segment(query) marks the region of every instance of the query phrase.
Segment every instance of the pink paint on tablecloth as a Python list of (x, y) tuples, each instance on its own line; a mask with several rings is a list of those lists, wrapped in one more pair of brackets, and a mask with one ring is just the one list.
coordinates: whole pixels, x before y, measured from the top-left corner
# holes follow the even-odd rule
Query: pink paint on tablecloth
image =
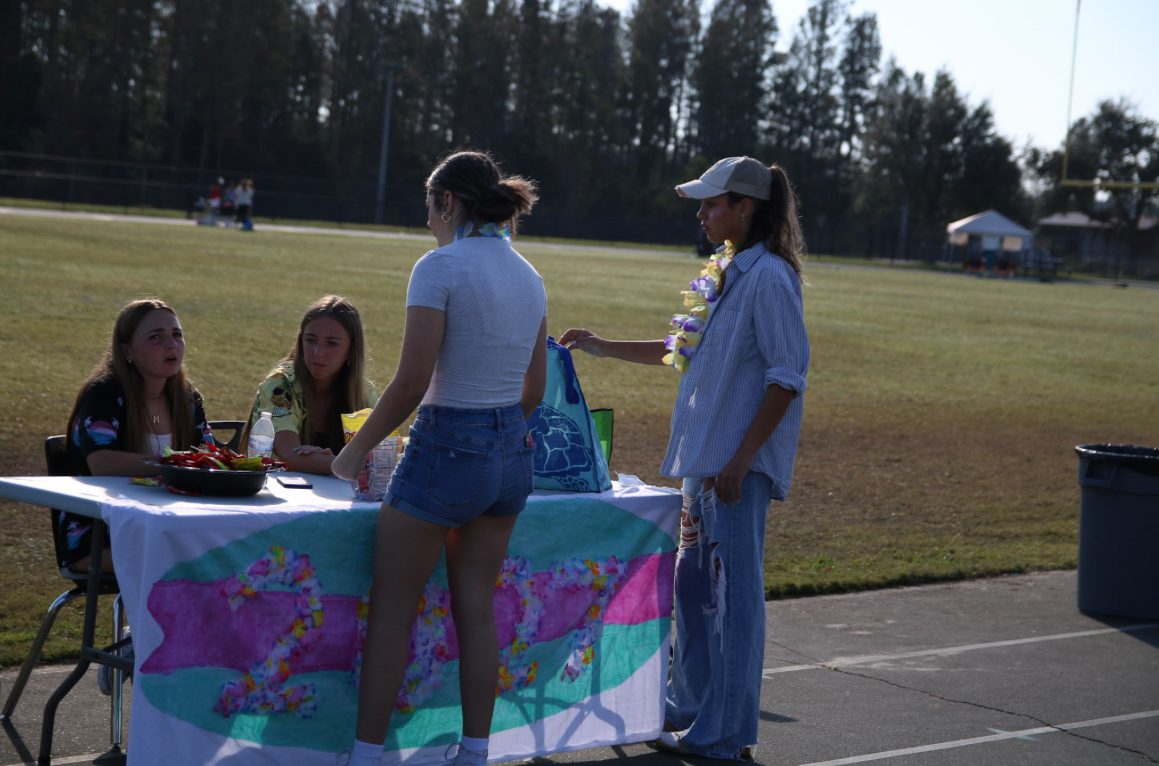
[[(287, 591), (259, 591), (233, 611), (224, 593), (224, 580), (201, 582), (175, 580), (156, 583), (147, 598), (148, 610), (164, 633), (164, 640), (140, 667), (143, 673), (166, 673), (188, 667), (221, 667), (244, 671), (265, 658), (278, 638), (286, 633), (295, 617), (297, 594)], [(672, 607), (672, 580), (674, 553), (640, 556), (629, 562), (627, 579), (608, 604), (602, 620), (607, 625), (635, 625), (669, 615)], [(331, 670), (352, 670), (359, 647), (356, 613), (359, 597), (336, 594), (322, 596), (323, 614), (321, 628), (295, 664), (295, 673)], [(539, 643), (565, 635), (579, 624), (594, 600), (592, 591), (582, 587), (550, 591), (536, 638)], [(497, 631), (501, 647), (511, 642), (521, 615), (518, 591), (512, 587), (497, 588), (495, 599)], [(446, 630), (451, 660), (459, 655), (452, 623)], [(537, 585), (550, 581), (548, 573), (536, 573)]]

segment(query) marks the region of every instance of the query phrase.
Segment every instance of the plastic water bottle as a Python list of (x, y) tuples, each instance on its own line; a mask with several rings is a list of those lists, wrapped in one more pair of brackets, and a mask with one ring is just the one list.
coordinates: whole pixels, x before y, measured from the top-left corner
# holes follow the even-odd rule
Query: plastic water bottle
[(271, 412), (263, 411), (258, 422), (254, 424), (249, 435), (247, 449), (247, 457), (272, 457), (275, 431)]
[(364, 501), (370, 500), (379, 501), (384, 499), (401, 451), (401, 439), (396, 429), (368, 453), (362, 470), (352, 482), (356, 499)]

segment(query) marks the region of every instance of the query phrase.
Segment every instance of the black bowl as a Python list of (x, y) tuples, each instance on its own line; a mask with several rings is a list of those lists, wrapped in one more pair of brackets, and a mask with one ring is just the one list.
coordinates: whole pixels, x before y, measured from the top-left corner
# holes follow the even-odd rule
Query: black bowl
[(264, 487), (268, 471), (254, 471), (209, 469), (160, 464), (161, 477), (163, 482), (174, 489), (200, 495), (231, 496), (253, 496)]

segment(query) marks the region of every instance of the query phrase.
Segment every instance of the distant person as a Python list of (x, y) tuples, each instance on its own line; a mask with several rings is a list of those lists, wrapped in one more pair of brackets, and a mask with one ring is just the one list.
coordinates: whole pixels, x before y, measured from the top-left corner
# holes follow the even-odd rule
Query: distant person
[(541, 276), (511, 245), (518, 217), (530, 211), (537, 197), (533, 183), (523, 178), (503, 175), (489, 154), (459, 151), (435, 166), (426, 183), (427, 223), (438, 246), (417, 260), (408, 284), (405, 334), (396, 374), (366, 422), (333, 462), (333, 473), (341, 478), (354, 478), (369, 450), (395, 429), (418, 407), (408, 446), (394, 472), (378, 517), (368, 621), (360, 677), (356, 738), (348, 766), (378, 765), (407, 662), (410, 634), (423, 588), (445, 549), (455, 631), (458, 637), (463, 732), (453, 766), (484, 766), (488, 760), (489, 738), (499, 676), (499, 652), (493, 606), (495, 584), (515, 524), (531, 490), (532, 456), (527, 421), (543, 397), (546, 380), (546, 295)]
[(210, 220), (215, 224), (221, 213), (223, 194), (224, 178), (218, 177), (209, 190), (208, 200)]
[(668, 340), (635, 341), (607, 340), (585, 329), (568, 329), (559, 342), (592, 354), (647, 364), (672, 364), (683, 371), (672, 415), (670, 439), (661, 470), (667, 476), (683, 478), (683, 502), (675, 577), (675, 640), (666, 697), (666, 730), (653, 745), (666, 752), (726, 759), (751, 759), (757, 741), (765, 634), (763, 573), (766, 517), (771, 499), (784, 500), (791, 484), (810, 354), (803, 316), (801, 262), (803, 247), (795, 196), (784, 169), (746, 157), (730, 157), (716, 163), (698, 179), (676, 186), (677, 194), (702, 201), (697, 216), (710, 242), (724, 245), (694, 285), (701, 307), (673, 318), (673, 333)]
[(328, 295), (309, 305), (301, 320), (297, 336), (291, 349), (258, 387), (247, 428), (252, 428), (265, 410), (271, 412), (275, 428), (274, 455), (293, 471), (330, 475), (333, 458), (342, 448), (345, 441), (340, 415), (373, 406), (376, 401), (375, 391), (365, 372), (367, 352), (360, 314), (353, 304), (341, 296)]
[(1008, 252), (1004, 251), (998, 256), (997, 263), (997, 275), (1004, 278), (1011, 278), (1014, 273), (1013, 260), (1011, 256)]
[(992, 250), (986, 250), (983, 255), (984, 261), (984, 268), (985, 276), (991, 277), (995, 276), (995, 272), (997, 260), (997, 253)]
[(235, 194), (237, 206), (236, 215), (236, 223), (240, 229), (248, 231), (252, 230), (252, 209), (255, 191), (253, 179), (245, 178), (239, 182)]
[(237, 207), (236, 199), (237, 185), (233, 184), (225, 184), (223, 187), (221, 211), (224, 218), (228, 220), (234, 217)]

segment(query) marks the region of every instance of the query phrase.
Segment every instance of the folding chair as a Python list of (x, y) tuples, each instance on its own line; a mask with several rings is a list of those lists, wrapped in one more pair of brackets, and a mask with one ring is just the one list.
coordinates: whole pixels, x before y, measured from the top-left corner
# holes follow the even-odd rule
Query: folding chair
[[(240, 450), (241, 442), (246, 426), (246, 421), (238, 420), (218, 420), (207, 422), (210, 428), (218, 445), (225, 446), (236, 452)], [(229, 433), (228, 440), (222, 438), (220, 431), (224, 431)]]
[[(89, 574), (61, 566), (60, 574), (72, 584), (72, 588), (62, 593), (52, 602), (43, 618), (37, 635), (0, 714), (0, 720), (10, 720), (30, 676), (40, 659), (44, 644), (61, 608), (71, 601), (87, 595), (89, 586)], [(44, 445), (48, 474), (57, 477), (70, 474), (66, 453), (66, 435), (48, 436)], [(100, 595), (116, 595), (113, 606), (114, 647), (124, 639), (124, 616), (115, 574), (101, 572), (99, 590)], [(113, 752), (119, 751), (122, 740), (122, 695), (121, 688), (122, 674), (119, 670), (114, 673), (110, 717), (110, 740)], [(58, 562), (63, 560), (62, 537), (59, 533), (60, 512), (51, 508), (54, 542)]]

